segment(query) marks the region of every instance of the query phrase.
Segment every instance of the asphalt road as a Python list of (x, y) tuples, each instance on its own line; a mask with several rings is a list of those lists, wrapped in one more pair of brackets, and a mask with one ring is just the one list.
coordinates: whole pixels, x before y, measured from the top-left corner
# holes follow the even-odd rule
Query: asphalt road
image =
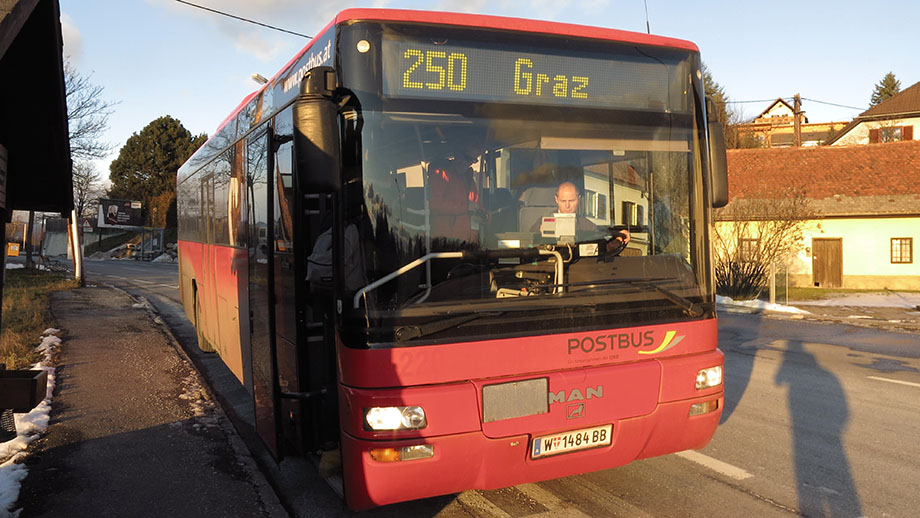
[[(366, 511), (362, 516), (514, 517), (653, 516), (912, 516), (920, 506), (920, 494), (914, 489), (920, 474), (920, 361), (920, 334), (846, 325), (828, 319), (814, 320), (755, 313), (720, 314), (720, 345), (726, 355), (726, 402), (722, 425), (707, 449), (637, 462), (622, 468), (492, 491), (472, 491)], [(150, 301), (187, 349), (194, 350), (195, 334), (178, 305), (175, 264), (116, 261), (86, 261), (87, 282), (111, 283)], [(276, 485), (282, 501), (297, 516), (346, 516), (332, 490), (316, 479), (308, 466), (292, 464), (271, 465), (246, 429), (246, 402), (236, 397), (218, 398), (237, 416), (235, 422)], [(210, 354), (204, 376), (232, 389)]]

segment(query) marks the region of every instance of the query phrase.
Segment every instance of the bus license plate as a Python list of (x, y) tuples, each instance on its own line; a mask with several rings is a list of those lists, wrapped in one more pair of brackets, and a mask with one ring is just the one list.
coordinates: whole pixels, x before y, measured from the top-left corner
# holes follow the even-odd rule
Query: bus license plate
[(594, 427), (538, 437), (533, 440), (531, 451), (531, 458), (533, 459), (611, 444), (611, 433), (612, 425)]

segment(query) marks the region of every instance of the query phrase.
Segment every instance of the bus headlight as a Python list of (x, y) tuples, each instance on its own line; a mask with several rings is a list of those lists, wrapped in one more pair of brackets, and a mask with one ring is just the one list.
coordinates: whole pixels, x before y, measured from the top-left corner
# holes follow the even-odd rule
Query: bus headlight
[(427, 425), (427, 419), (423, 408), (419, 406), (401, 406), (399, 407), (374, 407), (365, 409), (364, 413), (365, 429), (374, 431), (393, 430), (412, 430), (425, 428)]
[(701, 390), (717, 386), (722, 383), (722, 367), (719, 366), (709, 368), (700, 370), (697, 375), (696, 380), (696, 389)]
[(424, 459), (433, 457), (434, 453), (434, 446), (427, 444), (422, 444), (418, 445), (397, 448), (373, 448), (369, 450), (369, 454), (374, 461), (383, 462), (394, 462)]

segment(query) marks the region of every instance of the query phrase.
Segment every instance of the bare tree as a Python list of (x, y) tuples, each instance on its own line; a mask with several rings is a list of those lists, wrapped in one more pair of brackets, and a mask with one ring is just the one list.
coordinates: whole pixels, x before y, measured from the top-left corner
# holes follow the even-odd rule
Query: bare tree
[(769, 198), (737, 198), (724, 208), (715, 210), (714, 252), (717, 293), (737, 299), (745, 300), (758, 297), (767, 284), (771, 264), (783, 262), (804, 247), (804, 231), (809, 221), (817, 216), (811, 206), (804, 187), (790, 187), (783, 192), (774, 194)]
[(102, 97), (104, 87), (90, 83), (90, 77), (82, 75), (74, 68), (70, 62), (66, 61), (64, 66), (67, 112), (71, 153), (72, 159), (99, 159), (106, 156), (113, 146), (102, 140), (103, 135), (108, 128), (108, 118), (112, 114), (115, 103), (105, 101)]
[(73, 179), (74, 205), (77, 215), (81, 217), (90, 217), (94, 214), (98, 199), (102, 194), (101, 176), (92, 162), (84, 160), (80, 160), (73, 163)]

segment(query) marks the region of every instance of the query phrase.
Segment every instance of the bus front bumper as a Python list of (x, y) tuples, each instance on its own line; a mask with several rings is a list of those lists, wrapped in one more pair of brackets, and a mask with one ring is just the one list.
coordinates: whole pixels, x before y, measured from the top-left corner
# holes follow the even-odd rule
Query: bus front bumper
[[(723, 392), (697, 398), (659, 404), (651, 414), (612, 422), (612, 440), (610, 445), (537, 459), (531, 459), (531, 435), (527, 434), (498, 438), (488, 438), (480, 431), (450, 435), (402, 440), (374, 441), (359, 439), (344, 433), (342, 440), (342, 452), (346, 505), (354, 510), (475, 489), (494, 489), (622, 466), (638, 459), (705, 447), (712, 437), (719, 422), (723, 404)], [(433, 455), (429, 458), (388, 462), (372, 459), (370, 451), (375, 448), (398, 448), (421, 444), (433, 446)], [(714, 401), (718, 401), (716, 410), (700, 415), (690, 416), (691, 405)]]

